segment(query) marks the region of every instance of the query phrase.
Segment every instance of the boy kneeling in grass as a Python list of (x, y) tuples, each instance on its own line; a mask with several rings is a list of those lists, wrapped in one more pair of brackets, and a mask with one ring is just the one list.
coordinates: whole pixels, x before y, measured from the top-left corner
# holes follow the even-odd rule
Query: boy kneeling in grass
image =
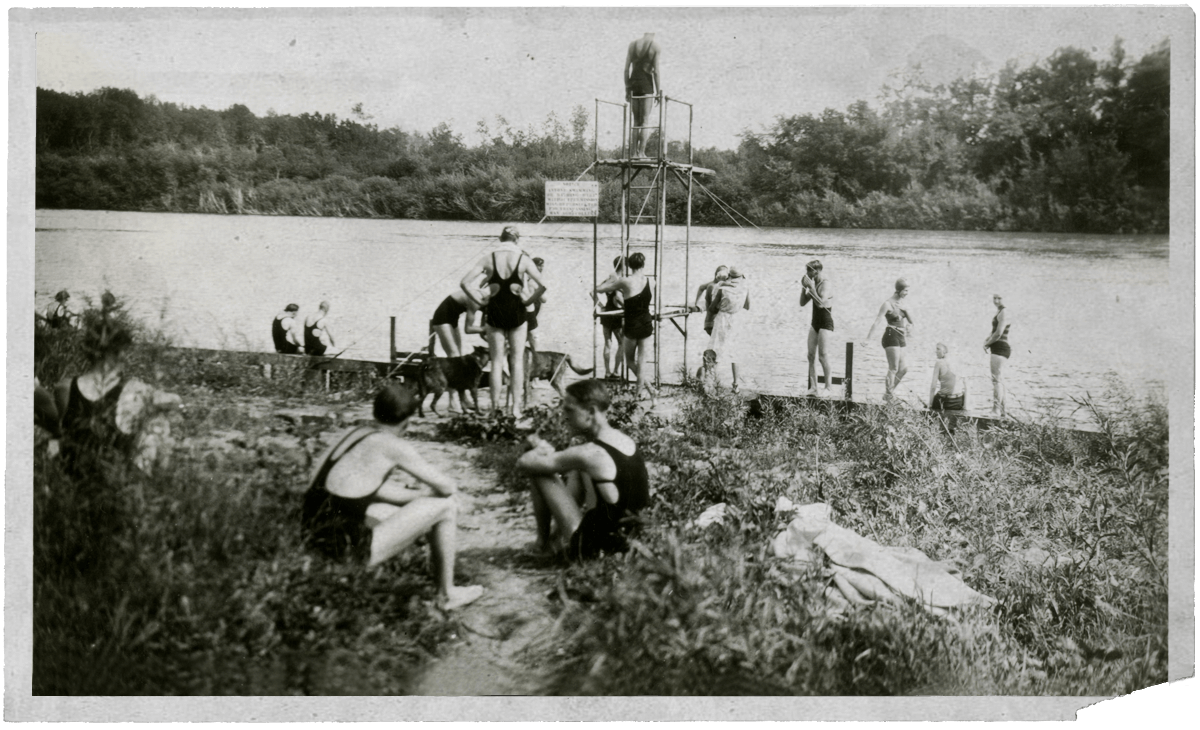
[(551, 551), (551, 518), (560, 536), (568, 537), (568, 557), (578, 559), (594, 557), (602, 552), (622, 552), (628, 549), (627, 536), (632, 528), (633, 518), (650, 502), (647, 470), (637, 445), (630, 437), (609, 425), (606, 417), (612, 399), (605, 385), (595, 378), (574, 383), (567, 387), (563, 405), (564, 417), (572, 433), (589, 438), (588, 442), (559, 451), (534, 433), (527, 440), (528, 450), (517, 462), (517, 470), (532, 477), (532, 497), (537, 529), (537, 548), (543, 552)]
[[(317, 461), (316, 470), (304, 499), (302, 525), (308, 545), (336, 559), (351, 553), (371, 568), (402, 552), (424, 534), (429, 536), (433, 572), (438, 585), (438, 605), (446, 611), (461, 607), (481, 597), (482, 586), (454, 586), (456, 524), (455, 481), (422, 459), (415, 449), (401, 438), (413, 413), (417, 410), (418, 401), (408, 390), (389, 385), (380, 390), (374, 401), (374, 425), (357, 427), (345, 433)], [(414, 489), (388, 480), (394, 469), (401, 469), (432, 489)]]

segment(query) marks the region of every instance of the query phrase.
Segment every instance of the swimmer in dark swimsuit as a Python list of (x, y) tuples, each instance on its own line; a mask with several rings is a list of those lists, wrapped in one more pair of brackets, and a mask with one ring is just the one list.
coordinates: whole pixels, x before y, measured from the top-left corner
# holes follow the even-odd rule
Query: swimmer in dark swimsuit
[[(493, 252), (480, 258), (461, 280), (460, 287), (475, 304), (484, 309), (491, 360), (491, 394), (493, 410), (499, 410), (503, 401), (501, 394), (502, 389), (503, 367), (497, 364), (508, 361), (513, 409), (512, 415), (519, 419), (524, 405), (524, 353), (527, 334), (526, 315), (522, 294), (526, 278), (530, 279), (538, 286), (533, 295), (538, 298), (546, 291), (540, 272), (517, 243), (521, 235), (515, 226), (505, 226), (500, 236), (500, 246)], [(486, 305), (478, 293), (478, 288), (485, 280), (488, 292)]]
[(543, 553), (551, 551), (552, 525), (556, 527), (560, 540), (565, 540), (569, 559), (584, 559), (607, 553), (624, 552), (628, 547), (628, 538), (633, 531), (636, 515), (649, 504), (648, 474), (638, 445), (627, 435), (613, 428), (606, 419), (611, 397), (602, 381), (587, 379), (567, 386), (562, 411), (568, 427), (574, 434), (588, 438), (588, 442), (559, 451), (535, 434), (527, 440), (528, 451), (517, 460), (517, 470), (532, 477), (532, 499), (536, 523), (537, 549)]
[(1011, 355), (1011, 348), (1007, 338), (1011, 324), (1008, 318), (1000, 295), (996, 293), (993, 297), (993, 302), (997, 309), (997, 313), (992, 320), (992, 330), (984, 344), (984, 350), (990, 354), (990, 366), (993, 385), (993, 399), (992, 416), (999, 417), (1006, 415), (1006, 389), (1002, 379), (1002, 368)]
[(633, 151), (632, 158), (646, 158), (645, 149), (651, 130), (645, 127), (661, 90), (661, 80), (659, 68), (660, 47), (654, 40), (654, 33), (647, 33), (640, 39), (636, 40), (629, 45), (624, 72), (624, 78), (627, 100), (630, 104), (634, 128), (632, 132)]
[(300, 349), (300, 344), (296, 336), (298, 327), (295, 318), (299, 308), (297, 304), (291, 303), (286, 306), (284, 310), (275, 317), (272, 324), (272, 338), (276, 352), (282, 354), (297, 354)]
[(881, 321), (887, 322), (882, 341), (888, 361), (888, 372), (885, 382), (885, 400), (891, 400), (895, 390), (907, 372), (905, 360), (906, 337), (911, 331), (913, 322), (907, 310), (901, 307), (900, 302), (908, 295), (908, 285), (902, 277), (896, 281), (894, 294), (882, 304), (869, 332), (864, 341), (860, 344), (865, 348)]
[(327, 301), (321, 301), (317, 313), (306, 316), (303, 333), (305, 354), (319, 356), (324, 355), (328, 348), (334, 346), (334, 339), (328, 326), (327, 317), (331, 304)]
[(430, 323), (447, 357), (459, 357), (462, 353), (462, 331), (458, 328), (461, 315), (466, 314), (466, 326), (467, 334), (482, 332), (473, 327), (475, 313), (479, 308), (461, 289), (455, 291), (444, 299), (435, 311)]
[(599, 293), (620, 292), (624, 300), (623, 335), (623, 347), (626, 365), (635, 373), (637, 380), (635, 397), (639, 397), (643, 389), (649, 393), (653, 404), (658, 392), (646, 381), (645, 365), (654, 330), (654, 324), (650, 309), (652, 294), (649, 279), (641, 272), (646, 261), (643, 253), (637, 252), (627, 257), (626, 264), (630, 273), (626, 276), (604, 282), (595, 290)]
[(43, 319), (48, 327), (56, 329), (73, 326), (72, 325), (77, 315), (69, 309), (67, 303), (70, 298), (69, 292), (65, 289), (58, 292), (55, 297), (55, 303), (49, 306), (46, 314)]
[[(616, 376), (623, 347), (623, 337), (622, 328), (624, 303), (622, 293), (615, 291), (606, 291), (606, 300), (600, 311), (606, 313), (615, 311), (619, 314), (597, 315), (600, 321), (604, 337), (604, 360), (607, 379)], [(614, 270), (602, 284), (617, 283), (623, 274), (623, 258), (618, 256), (613, 259)], [(598, 303), (597, 290), (592, 293), (593, 300)]]
[(834, 330), (832, 311), (832, 295), (829, 291), (829, 283), (823, 274), (823, 264), (818, 260), (812, 260), (806, 266), (806, 275), (801, 279), (802, 291), (799, 306), (803, 307), (811, 301), (813, 303), (811, 324), (808, 334), (808, 395), (818, 395), (818, 381), (816, 375), (816, 361), (818, 357), (825, 377), (825, 396), (831, 395), (831, 374), (827, 352), (827, 344)]
[[(439, 607), (448, 611), (475, 601), (483, 592), (482, 586), (454, 586), (456, 523), (455, 481), (426, 462), (402, 436), (418, 402), (408, 390), (386, 385), (375, 397), (373, 426), (357, 427), (342, 435), (319, 459), (302, 507), (302, 530), (307, 545), (336, 559), (351, 554), (361, 559), (367, 567), (373, 567), (400, 553), (422, 536), (428, 536)], [(396, 470), (415, 478), (430, 489), (409, 487), (389, 479)]]
[[(527, 335), (530, 348), (536, 353), (538, 349), (537, 338), (535, 332), (539, 326), (538, 319), (542, 306), (545, 302), (545, 287), (530, 287), (527, 280), (526, 285), (527, 289), (532, 289), (534, 293), (540, 288), (541, 294), (532, 293), (522, 301), (526, 305)], [(535, 256), (532, 260), (539, 272), (544, 272), (544, 259)]]

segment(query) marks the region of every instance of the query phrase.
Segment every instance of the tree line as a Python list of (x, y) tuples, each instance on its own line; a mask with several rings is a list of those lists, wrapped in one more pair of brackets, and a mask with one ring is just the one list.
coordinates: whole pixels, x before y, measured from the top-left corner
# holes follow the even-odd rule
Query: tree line
[[(732, 225), (729, 207), (761, 226), (1096, 232), (1167, 232), (1169, 192), (1170, 49), (1166, 41), (1136, 61), (1128, 60), (1119, 39), (1103, 59), (1071, 47), (1022, 68), (1013, 61), (997, 72), (933, 85), (915, 68), (884, 88), (875, 106), (859, 100), (845, 109), (776, 118), (763, 132), (743, 132), (737, 150), (691, 149), (695, 164), (718, 172), (693, 199), (692, 221), (704, 225)], [(347, 119), (320, 113), (257, 116), (240, 103), (221, 111), (177, 105), (114, 87), (74, 95), (37, 88), (36, 206), (60, 208), (289, 215), (531, 221), (543, 217), (544, 180), (573, 180), (593, 162), (591, 120), (586, 109), (577, 105), (566, 122), (553, 113), (539, 126), (516, 130), (502, 117), (478, 123), (474, 145), (443, 124), (426, 133), (379, 128), (358, 104)], [(611, 222), (618, 219), (620, 184), (611, 173), (602, 178), (601, 218)], [(683, 222), (686, 202), (680, 186), (668, 188), (668, 221)], [(672, 141), (667, 154), (685, 160), (690, 150)], [(617, 156), (617, 150), (601, 150), (601, 157)]]

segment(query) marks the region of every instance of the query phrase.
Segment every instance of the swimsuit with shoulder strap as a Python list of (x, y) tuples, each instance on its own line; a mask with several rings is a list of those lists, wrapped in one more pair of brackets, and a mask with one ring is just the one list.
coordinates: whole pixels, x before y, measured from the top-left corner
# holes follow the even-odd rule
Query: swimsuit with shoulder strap
[(326, 352), (326, 346), (314, 332), (320, 325), (321, 320), (318, 320), (311, 325), (305, 325), (304, 330), (304, 345), (306, 354), (320, 356)]
[(70, 475), (82, 477), (97, 476), (94, 472), (106, 465), (119, 463), (123, 460), (112, 458), (114, 453), (126, 455), (132, 450), (134, 439), (132, 435), (123, 433), (118, 427), (116, 421), (117, 408), (125, 384), (124, 380), (95, 401), (87, 399), (79, 389), (78, 377), (71, 379), (67, 402), (60, 419), (61, 427), (61, 455)]
[[(1011, 357), (1011, 347), (1007, 340), (1007, 336), (1011, 325), (1006, 323), (1005, 327), (999, 338), (989, 345), (989, 353), (1007, 358)], [(992, 331), (994, 332), (999, 322), (999, 312), (994, 317), (992, 321)], [(999, 307), (1001, 311), (1005, 307)]]
[(628, 549), (627, 537), (632, 528), (621, 520), (639, 513), (649, 503), (649, 481), (645, 463), (636, 444), (633, 454), (626, 455), (614, 447), (594, 438), (592, 442), (598, 445), (610, 456), (616, 467), (616, 474), (611, 481), (617, 489), (618, 497), (616, 503), (610, 504), (598, 496), (596, 506), (584, 514), (579, 526), (570, 539), (569, 556), (576, 559), (595, 557), (601, 552), (623, 552)]
[[(653, 46), (652, 42), (647, 44), (639, 52), (635, 49), (629, 81), (631, 93), (636, 96), (652, 95), (656, 92), (653, 70), (653, 57), (650, 52)], [(635, 45), (640, 41), (633, 41)]]
[(287, 333), (282, 324), (282, 319), (276, 317), (272, 325), (272, 337), (277, 353), (286, 354), (295, 354), (299, 352), (299, 346), (288, 340)]
[[(364, 496), (352, 498), (333, 494), (326, 489), (326, 481), (334, 466), (354, 447), (379, 431), (371, 427), (360, 427), (349, 432), (333, 448), (314, 476), (303, 498), (301, 523), (306, 545), (332, 558), (340, 559), (349, 553), (364, 559), (369, 554), (372, 530), (365, 525), (366, 509), (376, 501), (375, 496), (387, 478), (371, 492)], [(348, 442), (347, 446), (338, 453), (339, 448)]]
[[(832, 307), (823, 307), (818, 305), (815, 300), (812, 300), (810, 294), (810, 301), (812, 301), (812, 318), (811, 325), (812, 329), (818, 331), (823, 330), (834, 331), (834, 322), (832, 314)], [(821, 284), (826, 282), (824, 281), (816, 286), (819, 292)]]
[(882, 341), (882, 345), (885, 349), (891, 347), (906, 347), (906, 333), (905, 328), (902, 324), (902, 320), (908, 320), (911, 324), (912, 320), (907, 311), (897, 305), (893, 305), (884, 313), (887, 324)]
[(504, 330), (514, 330), (526, 322), (526, 310), (519, 293), (514, 293), (514, 286), (517, 292), (523, 290), (520, 272), (520, 264), (523, 253), (519, 255), (508, 277), (501, 277), (498, 272), (495, 251), (492, 256), (493, 271), (487, 282), (489, 286), (495, 285), (499, 286), (499, 291), (491, 296), (486, 306), (486, 321), (489, 326)]
[(644, 339), (653, 335), (653, 321), (650, 311), (652, 292), (648, 279), (642, 292), (632, 297), (626, 298), (624, 304), (624, 322), (623, 326), (624, 336), (636, 340)]

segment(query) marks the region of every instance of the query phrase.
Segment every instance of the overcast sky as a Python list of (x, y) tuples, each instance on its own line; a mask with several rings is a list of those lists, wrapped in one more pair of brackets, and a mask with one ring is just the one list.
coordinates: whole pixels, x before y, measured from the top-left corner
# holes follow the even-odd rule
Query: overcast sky
[[(566, 123), (576, 104), (592, 110), (595, 98), (621, 101), (621, 71), (628, 42), (653, 30), (662, 48), (663, 85), (668, 95), (695, 104), (695, 142), (700, 146), (734, 147), (742, 130), (761, 130), (776, 117), (844, 107), (860, 98), (874, 103), (884, 82), (916, 61), (946, 77), (977, 68), (995, 71), (1011, 58), (1026, 64), (1070, 44), (1106, 57), (1115, 37), (1123, 37), (1129, 57), (1136, 59), (1172, 33), (1163, 9), (1137, 8), (854, 9), (570, 8), (287, 10), (38, 10), (37, 84), (44, 88), (76, 93), (111, 85), (185, 105), (223, 109), (240, 102), (257, 114), (319, 112), (348, 118), (358, 102), (379, 126), (427, 131), (444, 120), (470, 144), (477, 144), (476, 123), (501, 115), (517, 128), (540, 123), (553, 111)], [(620, 124), (616, 118), (602, 121), (602, 128)]]

